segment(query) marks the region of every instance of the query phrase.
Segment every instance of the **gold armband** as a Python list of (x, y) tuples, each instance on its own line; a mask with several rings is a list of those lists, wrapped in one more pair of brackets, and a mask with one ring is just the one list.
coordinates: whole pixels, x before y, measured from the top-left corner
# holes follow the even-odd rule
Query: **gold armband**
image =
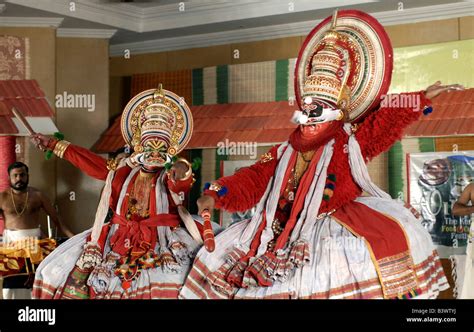
[(183, 181), (188, 179), (193, 175), (192, 170), (192, 166), (190, 162), (183, 158), (179, 158), (176, 160), (176, 164), (178, 162), (182, 162), (186, 164), (188, 166), (188, 170), (186, 172), (184, 176), (180, 181)]
[(110, 171), (115, 171), (117, 168), (119, 163), (117, 159), (113, 158), (109, 158), (111, 159), (107, 159), (106, 164), (107, 169)]
[(270, 161), (274, 159), (271, 153), (269, 152), (268, 152), (264, 154), (260, 157), (260, 163), (265, 163)]
[(220, 191), (223, 187), (223, 186), (216, 182), (211, 182), (213, 183), (210, 183), (208, 190), (214, 191), (216, 192)]
[(62, 159), (67, 148), (71, 143), (67, 141), (63, 140), (57, 142), (53, 151), (54, 154), (58, 157)]

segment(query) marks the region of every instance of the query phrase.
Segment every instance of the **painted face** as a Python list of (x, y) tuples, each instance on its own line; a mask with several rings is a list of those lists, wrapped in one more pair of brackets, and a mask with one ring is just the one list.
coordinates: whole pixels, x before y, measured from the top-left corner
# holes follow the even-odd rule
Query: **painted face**
[(163, 141), (159, 139), (150, 139), (143, 143), (144, 151), (138, 159), (141, 164), (148, 169), (152, 169), (162, 167), (167, 163), (170, 162), (171, 158), (167, 152), (168, 145)]
[(23, 167), (19, 167), (21, 168), (15, 168), (10, 171), (10, 184), (11, 188), (18, 190), (23, 190), (27, 188), (29, 180), (28, 173), (27, 173), (25, 168)]
[(301, 132), (304, 137), (311, 137), (316, 136), (325, 132), (328, 128), (332, 126), (332, 122), (325, 122), (323, 123), (318, 123), (312, 124), (300, 125), (299, 128)]
[(303, 135), (308, 137), (320, 134), (330, 127), (332, 122), (336, 120), (341, 120), (343, 115), (342, 111), (328, 104), (324, 104), (310, 97), (305, 97), (302, 111), (297, 111), (294, 113), (292, 121), (297, 124), (299, 124), (299, 128)]
[(304, 98), (303, 102), (302, 111), (295, 112), (296, 122), (301, 125), (312, 125), (317, 123), (321, 123), (328, 122), (336, 120), (341, 120), (343, 116), (342, 110), (334, 108), (334, 106), (316, 99), (308, 96)]

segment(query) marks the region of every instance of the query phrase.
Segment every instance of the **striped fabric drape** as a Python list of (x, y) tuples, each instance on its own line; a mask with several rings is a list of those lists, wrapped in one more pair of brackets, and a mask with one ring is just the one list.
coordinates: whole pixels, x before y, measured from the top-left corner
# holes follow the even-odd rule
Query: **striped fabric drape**
[(212, 67), (193, 69), (192, 74), (193, 96), (193, 105), (203, 105), (233, 103), (266, 102), (288, 100), (294, 96), (293, 86), (294, 68), (296, 59), (284, 59), (282, 60), (243, 64), (216, 66)]
[(293, 81), (296, 58), (273, 61), (269, 61), (254, 63), (226, 65), (167, 72), (137, 74), (132, 76), (131, 83), (131, 92), (132, 96), (144, 90), (157, 87), (160, 82), (164, 88), (170, 90), (183, 97), (189, 105), (202, 105), (234, 103), (265, 102), (291, 100), (294, 96)]
[(178, 71), (138, 74), (132, 76), (131, 83), (131, 97), (145, 90), (150, 89), (157, 88), (160, 82), (162, 83), (164, 89), (171, 91), (184, 98), (184, 99), (188, 105), (192, 105), (192, 70), (181, 70)]
[(227, 65), (168, 72), (137, 74), (132, 76), (131, 85), (131, 96), (144, 90), (156, 87), (159, 83), (163, 83), (164, 88), (172, 91), (183, 97), (191, 105), (201, 105), (277, 101), (287, 100), (294, 97), (293, 84), (295, 59), (285, 59), (281, 60), (245, 64)]

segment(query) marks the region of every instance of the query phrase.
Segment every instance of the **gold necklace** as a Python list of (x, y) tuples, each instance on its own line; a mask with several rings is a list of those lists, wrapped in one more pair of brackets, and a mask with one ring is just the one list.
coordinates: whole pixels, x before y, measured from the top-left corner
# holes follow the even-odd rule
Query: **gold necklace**
[(309, 151), (304, 153), (300, 152), (298, 154), (297, 160), (294, 169), (293, 177), (294, 176), (295, 187), (298, 185), (299, 181), (305, 172), (314, 155), (315, 151)]
[(301, 157), (304, 161), (308, 163), (309, 162), (311, 161), (314, 155), (315, 151), (313, 150), (305, 152), (300, 152)]
[(29, 193), (27, 189), (26, 200), (26, 201), (24, 206), (21, 212), (19, 214), (14, 200), (13, 191), (11, 187), (10, 189), (12, 202), (17, 216), (21, 216), (25, 211), (28, 205), (28, 197)]

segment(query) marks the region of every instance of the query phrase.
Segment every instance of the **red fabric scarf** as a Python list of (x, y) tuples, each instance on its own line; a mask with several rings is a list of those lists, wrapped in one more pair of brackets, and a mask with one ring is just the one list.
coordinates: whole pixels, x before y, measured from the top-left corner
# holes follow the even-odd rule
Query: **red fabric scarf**
[(305, 137), (298, 126), (290, 136), (289, 141), (293, 148), (297, 151), (301, 152), (305, 152), (318, 149), (320, 147), (325, 145), (330, 140), (335, 137), (338, 131), (342, 130), (342, 122), (338, 121), (333, 121), (329, 126), (322, 131), (310, 137)]
[(113, 215), (112, 223), (119, 225), (118, 229), (111, 238), (110, 242), (114, 252), (118, 253), (122, 256), (126, 255), (131, 248), (131, 258), (136, 258), (140, 257), (150, 249), (155, 247), (157, 236), (157, 226), (164, 226), (175, 227), (179, 225), (180, 221), (179, 216), (172, 214), (159, 214), (139, 221), (135, 220), (128, 220), (124, 217), (119, 215)]
[[(122, 256), (127, 255), (129, 251), (133, 259), (140, 257), (150, 249), (154, 249), (157, 239), (157, 226), (164, 226), (175, 227), (180, 224), (180, 220), (178, 216), (174, 214), (156, 214), (156, 193), (153, 185), (150, 189), (149, 208), (151, 218), (139, 220), (133, 218), (129, 221), (124, 217), (128, 210), (128, 198), (137, 178), (139, 171), (133, 177), (128, 185), (126, 198), (123, 202), (121, 208), (121, 215), (115, 214), (112, 220), (112, 223), (120, 225), (110, 240), (112, 249)], [(158, 173), (153, 178), (151, 183), (156, 184)]]
[(319, 161), (323, 151), (325, 145), (320, 146), (313, 156), (308, 169), (304, 173), (298, 186), (295, 199), (292, 207), (290, 217), (286, 222), (285, 227), (283, 231), (279, 236), (275, 245), (274, 252), (284, 247), (298, 219), (300, 213), (303, 207), (305, 199), (314, 177), (317, 165)]
[(419, 293), (417, 278), (413, 259), (411, 255), (408, 239), (405, 234), (403, 228), (393, 219), (359, 202), (353, 201), (344, 205), (331, 215), (334, 219), (359, 238), (364, 239), (371, 254), (382, 288), (383, 293), (385, 298), (405, 298), (414, 296)]

